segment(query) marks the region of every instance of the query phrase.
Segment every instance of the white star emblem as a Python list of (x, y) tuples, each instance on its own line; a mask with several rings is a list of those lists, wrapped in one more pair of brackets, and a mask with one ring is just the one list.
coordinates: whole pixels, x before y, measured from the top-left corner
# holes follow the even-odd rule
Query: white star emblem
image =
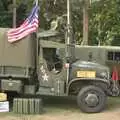
[(46, 74), (45, 73), (42, 77), (44, 81), (48, 81), (48, 77), (50, 77)]

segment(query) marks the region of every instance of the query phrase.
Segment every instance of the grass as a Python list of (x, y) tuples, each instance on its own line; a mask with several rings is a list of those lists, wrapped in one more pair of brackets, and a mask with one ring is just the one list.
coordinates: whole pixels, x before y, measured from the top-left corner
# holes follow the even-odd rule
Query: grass
[[(79, 113), (80, 111), (76, 103), (76, 102), (75, 98), (71, 100), (72, 99), (64, 98), (47, 98), (49, 99), (45, 99), (44, 102), (44, 112), (45, 110), (44, 114), (48, 114), (53, 115), (58, 114), (62, 114), (66, 113), (67, 114), (72, 113), (74, 112)], [(107, 106), (105, 110), (106, 111), (114, 111), (115, 109), (119, 109), (120, 107), (120, 97), (109, 97), (108, 99)], [(20, 115), (15, 114), (12, 112), (8, 112), (10, 113), (0, 113), (0, 117), (9, 116), (19, 117)]]
[(120, 108), (120, 97), (109, 97), (108, 100), (107, 106), (107, 110), (112, 110)]

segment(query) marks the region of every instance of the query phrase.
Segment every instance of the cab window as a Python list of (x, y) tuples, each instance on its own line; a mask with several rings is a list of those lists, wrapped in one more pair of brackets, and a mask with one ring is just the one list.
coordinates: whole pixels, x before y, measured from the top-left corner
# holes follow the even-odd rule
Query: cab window
[(110, 51), (109, 53), (108, 51), (108, 60), (115, 61), (120, 61), (120, 52), (114, 52)]
[(47, 63), (47, 67), (49, 71), (53, 71), (54, 70), (56, 72), (61, 72), (63, 64), (62, 66), (62, 59), (61, 61), (60, 57), (58, 53), (58, 50), (55, 48), (44, 48), (43, 51), (43, 56)]

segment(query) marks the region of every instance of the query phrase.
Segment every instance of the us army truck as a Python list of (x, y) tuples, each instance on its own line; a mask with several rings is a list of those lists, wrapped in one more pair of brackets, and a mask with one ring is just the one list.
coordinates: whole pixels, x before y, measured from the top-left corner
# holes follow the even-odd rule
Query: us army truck
[[(72, 37), (72, 28), (70, 22), (70, 12), (68, 9), (67, 30), (65, 40), (65, 44), (61, 44), (53, 41), (61, 41), (59, 38), (59, 33), (53, 30), (42, 32), (37, 35), (34, 33), (20, 40), (13, 43), (9, 43), (7, 39), (7, 34), (8, 28), (0, 28), (0, 89), (1, 93), (17, 93), (20, 97), (13, 100), (13, 111), (17, 113), (30, 114), (40, 113), (42, 108), (42, 99), (39, 99), (39, 97), (47, 96), (68, 97), (74, 96), (80, 109), (84, 112), (93, 113), (102, 111), (105, 107), (107, 99), (107, 96), (114, 94), (115, 95), (119, 95), (119, 85), (117, 80), (113, 81), (111, 76), (110, 69), (107, 65), (102, 63), (96, 62), (92, 59), (92, 53), (89, 54), (89, 59), (91, 60), (85, 59), (82, 56), (88, 57), (87, 53), (78, 47), (78, 49), (75, 45), (74, 39)], [(69, 3), (67, 6), (69, 10)], [(111, 55), (109, 55), (110, 60), (111, 59)]]
[[(38, 99), (38, 96), (66, 96), (72, 96), (76, 97), (76, 100), (80, 109), (84, 112), (93, 113), (102, 111), (105, 107), (107, 96), (111, 94), (111, 89), (113, 85), (110, 75), (110, 70), (107, 66), (91, 61), (78, 59), (77, 56), (70, 54), (72, 56), (68, 57), (66, 54), (66, 45), (51, 41), (47, 40), (48, 36), (44, 36), (40, 35), (36, 40), (36, 36), (34, 34), (27, 37), (21, 40), (11, 44), (7, 40), (7, 33), (6, 35), (8, 29), (4, 28), (0, 28), (0, 86), (0, 91), (5, 93), (9, 92), (13, 92), (19, 94), (22, 98), (15, 98), (13, 104), (14, 102), (13, 111), (20, 113), (39, 113), (42, 104), (40, 99)], [(71, 51), (75, 50), (76, 48), (72, 46), (68, 46)], [(25, 98), (25, 96), (30, 96), (30, 98)], [(50, 39), (50, 34), (49, 36)], [(85, 53), (80, 53), (83, 54)]]

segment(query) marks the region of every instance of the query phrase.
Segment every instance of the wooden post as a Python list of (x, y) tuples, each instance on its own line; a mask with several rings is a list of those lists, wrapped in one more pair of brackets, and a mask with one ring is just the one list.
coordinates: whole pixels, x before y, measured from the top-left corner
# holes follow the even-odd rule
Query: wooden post
[(88, 13), (89, 6), (90, 2), (89, 4), (90, 0), (84, 0), (83, 11), (83, 38), (82, 45), (88, 45), (89, 41), (88, 40), (89, 26), (89, 23), (88, 20), (89, 22), (88, 18), (89, 20)]
[(16, 0), (13, 0), (13, 28), (16, 28)]

